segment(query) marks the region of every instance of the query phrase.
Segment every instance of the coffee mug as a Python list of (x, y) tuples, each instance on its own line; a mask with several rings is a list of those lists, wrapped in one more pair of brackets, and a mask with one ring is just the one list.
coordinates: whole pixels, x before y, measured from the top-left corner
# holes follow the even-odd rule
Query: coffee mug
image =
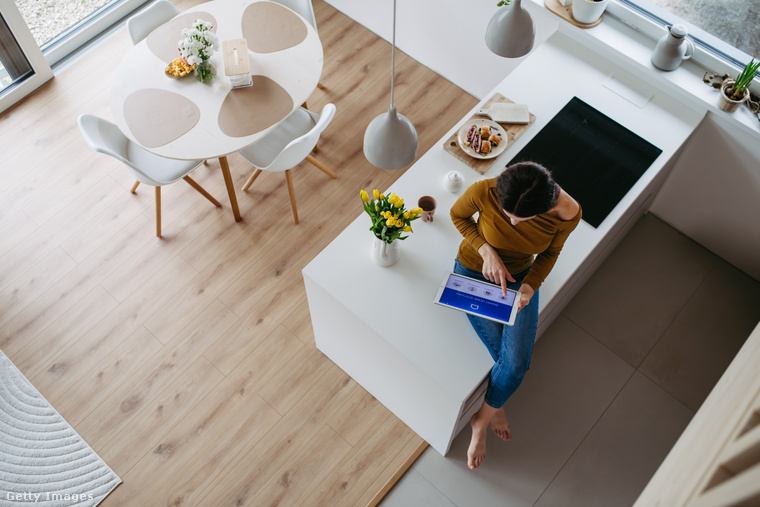
[(437, 201), (433, 197), (429, 196), (424, 196), (419, 198), (418, 203), (418, 207), (423, 210), (421, 217), (422, 220), (426, 222), (432, 222), (434, 213), (437, 206)]

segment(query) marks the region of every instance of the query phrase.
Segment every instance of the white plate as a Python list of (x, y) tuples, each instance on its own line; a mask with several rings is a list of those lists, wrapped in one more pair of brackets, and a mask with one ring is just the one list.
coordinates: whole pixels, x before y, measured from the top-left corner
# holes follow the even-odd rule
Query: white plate
[[(463, 125), (458, 132), (457, 141), (461, 149), (466, 153), (474, 158), (481, 159), (489, 159), (497, 157), (507, 148), (508, 142), (508, 138), (506, 132), (503, 127), (490, 120), (484, 119), (472, 119)], [(482, 126), (489, 126), (492, 134), (498, 134), (502, 139), (498, 146), (492, 147), (492, 152), (485, 154), (476, 152), (469, 146), (465, 146), (465, 141), (468, 130), (473, 124), (479, 128)]]

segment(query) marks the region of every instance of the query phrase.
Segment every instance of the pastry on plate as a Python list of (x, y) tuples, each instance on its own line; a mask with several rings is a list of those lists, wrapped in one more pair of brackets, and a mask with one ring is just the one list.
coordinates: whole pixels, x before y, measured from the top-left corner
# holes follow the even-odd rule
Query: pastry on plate
[(468, 130), (465, 139), (465, 145), (469, 147), (472, 143), (473, 139), (479, 135), (479, 130), (477, 126), (476, 125), (472, 125)]
[(479, 153), (481, 148), (481, 141), (482, 143), (480, 136), (476, 135), (473, 139), (471, 144), (471, 148), (477, 153)]

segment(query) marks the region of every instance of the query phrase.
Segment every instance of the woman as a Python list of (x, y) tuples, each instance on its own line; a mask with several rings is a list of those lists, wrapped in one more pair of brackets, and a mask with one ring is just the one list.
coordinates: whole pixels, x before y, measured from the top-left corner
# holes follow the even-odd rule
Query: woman
[[(468, 467), (475, 470), (483, 461), (486, 454), (486, 431), (489, 425), (501, 440), (511, 440), (511, 429), (502, 406), (520, 385), (528, 368), (536, 333), (538, 316), (538, 289), (553, 267), (566, 239), (581, 220), (581, 206), (555, 183), (547, 168), (532, 162), (520, 162), (507, 167), (497, 178), (479, 181), (471, 186), (451, 208), (451, 219), (464, 238), (459, 248), (454, 271), (463, 275), (487, 281), (520, 291), (522, 295), (518, 303), (518, 313), (514, 326), (508, 326), (475, 316), (467, 315), (476, 332), (488, 349), (496, 363), (492, 369), (483, 405), (471, 419), (472, 437), (468, 452)], [(477, 221), (472, 217), (477, 213)]]

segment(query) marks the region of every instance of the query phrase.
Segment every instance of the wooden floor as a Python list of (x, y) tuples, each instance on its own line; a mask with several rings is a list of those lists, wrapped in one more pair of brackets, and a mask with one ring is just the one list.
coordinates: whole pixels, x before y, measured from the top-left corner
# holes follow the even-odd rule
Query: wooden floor
[[(153, 189), (143, 186), (131, 195), (132, 178), (118, 162), (89, 150), (75, 125), (78, 114), (91, 113), (111, 118), (108, 101), (111, 74), (130, 45), (125, 29), (99, 46), (0, 119), (0, 348), (124, 481), (102, 505), (366, 505), (421, 443), (421, 439), (315, 348), (301, 269), (361, 212), (359, 189), (385, 189), (402, 173), (377, 170), (361, 154), (365, 126), (389, 106), (390, 45), (321, 1), (314, 2), (325, 55), (324, 90), (316, 90), (309, 102), (314, 111), (333, 101), (338, 112), (320, 141), (317, 157), (339, 175), (334, 181), (305, 162), (293, 172), (301, 224), (292, 225), (284, 175), (264, 173), (247, 193), (237, 192), (244, 221), (234, 222), (217, 160), (198, 169), (192, 176), (224, 204), (217, 209), (182, 181), (163, 189), (163, 240), (154, 236)], [(417, 127), (421, 155), (477, 103), (474, 98), (400, 52), (397, 56), (396, 105)], [(230, 156), (230, 165), (238, 190), (251, 171), (238, 155)], [(369, 238), (346, 255), (368, 256)], [(177, 3), (184, 10), (196, 2)]]

